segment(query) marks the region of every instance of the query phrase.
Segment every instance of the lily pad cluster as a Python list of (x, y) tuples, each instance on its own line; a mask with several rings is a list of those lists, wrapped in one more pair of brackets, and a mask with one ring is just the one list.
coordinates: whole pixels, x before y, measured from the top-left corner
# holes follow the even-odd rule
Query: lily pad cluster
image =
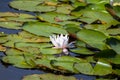
[[(33, 68), (46, 70), (57, 71), (64, 73), (80, 73), (90, 75), (102, 76), (106, 76), (115, 75), (115, 76), (108, 77), (114, 79), (115, 77), (120, 75), (120, 6), (118, 5), (113, 5), (109, 4), (109, 0), (14, 0), (9, 3), (10, 7), (20, 10), (29, 11), (27, 12), (32, 12), (36, 15), (34, 15), (23, 13), (1, 12), (0, 13), (0, 27), (6, 28), (9, 29), (21, 30), (22, 31), (17, 34), (6, 34), (2, 32), (0, 34), (0, 51), (6, 52), (4, 53), (7, 55), (2, 58), (3, 62), (11, 64), (14, 66), (21, 68)], [(54, 34), (58, 35), (61, 34), (68, 34), (69, 36), (70, 42), (74, 41), (75, 43), (70, 46), (74, 46), (70, 48), (68, 48), (70, 55), (62, 55), (61, 57), (62, 50), (60, 49), (53, 48), (53, 44), (51, 42), (49, 38), (49, 36), (53, 35)], [(38, 80), (45, 80), (43, 79), (35, 79)], [(34, 76), (37, 78), (40, 76)], [(28, 79), (24, 79), (22, 80), (26, 80)]]

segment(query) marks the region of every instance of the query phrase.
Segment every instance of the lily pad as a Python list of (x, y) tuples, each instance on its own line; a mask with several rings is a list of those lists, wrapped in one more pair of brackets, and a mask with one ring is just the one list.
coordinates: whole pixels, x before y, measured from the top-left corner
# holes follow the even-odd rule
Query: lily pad
[(120, 54), (120, 48), (119, 50), (120, 44), (120, 40), (114, 38), (110, 38), (110, 40), (109, 38), (107, 42), (113, 50), (118, 54)]
[(79, 72), (84, 74), (93, 75), (93, 69), (90, 63), (86, 62), (87, 63), (81, 63), (83, 62), (79, 63), (76, 63), (74, 66), (74, 68), (78, 70)]
[(63, 71), (67, 72), (78, 73), (78, 71), (73, 67), (74, 63), (75, 62), (63, 61), (52, 61), (52, 63), (53, 67), (58, 68), (56, 69), (60, 69), (58, 70), (65, 72)]
[(3, 47), (1, 44), (0, 46), (0, 51), (4, 51), (2, 52), (6, 51), (6, 47)]
[(60, 26), (53, 25), (48, 23), (38, 22), (30, 22), (26, 24), (23, 26), (23, 29), (29, 32), (39, 36), (43, 36), (48, 37), (54, 34), (67, 34), (66, 30), (65, 30)]
[(56, 12), (66, 14), (70, 14), (70, 13), (73, 9), (74, 8), (70, 5), (66, 4), (60, 4), (62, 5), (58, 5)]
[(4, 61), (4, 62), (12, 64), (17, 67), (22, 68), (32, 68), (32, 66), (26, 63), (26, 61), (23, 56), (5, 56), (5, 58), (4, 56), (2, 60)]
[(32, 1), (28, 0), (30, 1), (26, 1), (20, 0), (22, 1), (19, 0), (18, 1), (14, 1), (10, 2), (10, 6), (19, 10), (33, 11), (36, 11), (36, 6), (44, 2), (42, 1), (38, 0), (40, 1), (34, 0), (36, 1)]
[(107, 62), (101, 59), (97, 62), (97, 63), (94, 68), (94, 75), (98, 75), (102, 76), (107, 75), (111, 73), (112, 73), (112, 66)]
[(21, 29), (22, 24), (21, 23), (13, 22), (5, 21), (7, 22), (0, 22), (0, 26), (5, 28), (12, 29)]
[(39, 53), (46, 54), (58, 54), (62, 52), (62, 50), (60, 49), (56, 49), (52, 48), (52, 44), (46, 43), (16, 43), (15, 46), (15, 48), (19, 49), (26, 52), (33, 53), (37, 53), (41, 54)]
[(86, 55), (95, 54), (95, 53), (84, 47), (78, 47), (74, 49), (70, 49), (70, 51), (74, 52), (74, 53)]
[(49, 60), (46, 58), (42, 59), (37, 59), (34, 61), (35, 63), (39, 68), (46, 69), (46, 68), (49, 69), (55, 70), (55, 69), (51, 64), (51, 60)]
[[(80, 31), (77, 33), (77, 36), (79, 39), (80, 40), (95, 48), (101, 49), (102, 50), (106, 48), (106, 45), (104, 41), (106, 40), (107, 36), (102, 33), (98, 31), (88, 29), (84, 29)], [(98, 36), (99, 36), (99, 37), (98, 38)]]
[(49, 12), (47, 13), (46, 13), (38, 15), (38, 18), (41, 20), (46, 21), (52, 23), (57, 23), (61, 22), (72, 19), (73, 19), (77, 18), (73, 16), (60, 13), (53, 12)]
[(77, 80), (75, 77), (71, 76), (66, 76), (60, 75), (56, 75), (48, 73), (49, 74), (39, 74), (41, 75), (35, 74), (26, 76), (21, 80), (34, 80), (32, 79), (37, 80)]

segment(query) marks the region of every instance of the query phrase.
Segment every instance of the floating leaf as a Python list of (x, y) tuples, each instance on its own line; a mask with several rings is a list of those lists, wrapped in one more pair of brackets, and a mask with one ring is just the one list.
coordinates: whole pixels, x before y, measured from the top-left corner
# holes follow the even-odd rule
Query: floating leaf
[(73, 9), (74, 8), (70, 5), (66, 4), (60, 4), (62, 5), (58, 5), (56, 12), (65, 14), (69, 14)]
[(120, 28), (116, 28), (112, 29), (108, 29), (107, 32), (108, 33), (112, 35), (116, 35), (120, 34)]
[(97, 62), (97, 63), (94, 68), (94, 75), (101, 75), (99, 76), (107, 75), (111, 73), (112, 73), (112, 66), (107, 62), (101, 59)]
[(56, 49), (52, 48), (52, 45), (48, 43), (16, 43), (15, 46), (15, 48), (19, 49), (26, 52), (32, 53), (36, 53), (49, 54), (58, 54), (62, 52), (62, 50), (60, 49)]
[(7, 49), (5, 54), (8, 56), (12, 56), (21, 55), (28, 54), (26, 53), (25, 53), (19, 50), (15, 49)]
[(41, 14), (37, 17), (41, 20), (46, 21), (52, 23), (57, 23), (61, 22), (72, 19), (75, 19), (76, 17), (64, 14), (60, 13), (53, 12), (49, 12), (47, 13)]
[(56, 68), (57, 68), (62, 71), (63, 71), (67, 72), (65, 71), (69, 72), (78, 73), (77, 69), (76, 71), (74, 67), (73, 68), (74, 62), (64, 61), (63, 61), (52, 61), (52, 65)]
[(91, 29), (96, 30), (102, 32), (107, 35), (108, 35), (108, 32), (106, 31), (110, 26), (110, 24), (90, 24), (83, 26), (87, 29)]
[(56, 7), (54, 6), (43, 5), (39, 5), (35, 7), (36, 9), (36, 11), (43, 12), (48, 12), (56, 10)]
[[(99, 20), (103, 23), (101, 24), (108, 24), (115, 25), (119, 23), (118, 21), (114, 20), (114, 19), (110, 14), (98, 11), (90, 11), (86, 10), (85, 12), (84, 10), (80, 12), (84, 15), (80, 17), (80, 19), (81, 21), (89, 23), (89, 24), (95, 22), (93, 21)], [(92, 14), (92, 15), (91, 16), (91, 14)], [(106, 17), (106, 18), (105, 19), (105, 17)]]
[(28, 23), (23, 26), (23, 29), (31, 33), (35, 34), (39, 36), (44, 36), (48, 37), (56, 33), (57, 34), (67, 34), (67, 32), (60, 26), (56, 26), (48, 23), (36, 22), (30, 22), (32, 23)]
[[(98, 31), (88, 29), (84, 29), (82, 30), (77, 33), (77, 38), (78, 36), (79, 40), (81, 40), (85, 42), (89, 45), (96, 48), (101, 49), (105, 49), (106, 47), (106, 43), (105, 45), (104, 40), (108, 37), (106, 36), (102, 33)], [(98, 38), (98, 36), (99, 36), (99, 37)]]
[(115, 69), (114, 72), (115, 74), (120, 75), (120, 69)]
[(120, 54), (120, 40), (114, 38), (110, 38), (110, 40), (109, 38), (107, 42), (113, 50), (118, 54)]
[(4, 43), (8, 41), (7, 37), (5, 36), (1, 37), (0, 38), (0, 43)]
[(0, 22), (0, 26), (5, 28), (12, 29), (21, 29), (22, 24), (17, 22), (11, 22), (5, 21), (7, 22)]
[(18, 13), (6, 12), (0, 12), (0, 16), (3, 17), (15, 17), (19, 14)]
[(80, 62), (82, 63), (76, 63), (74, 66), (75, 70), (76, 69), (81, 73), (86, 74), (93, 75), (93, 69), (90, 63), (86, 62), (84, 63)]
[(56, 75), (48, 73), (49, 74), (41, 74), (39, 75), (37, 74), (25, 76), (22, 80), (34, 80), (32, 79), (37, 80), (76, 80), (76, 78), (72, 76), (66, 76), (60, 75)]
[[(18, 33), (19, 37), (20, 35), (21, 37), (26, 39), (26, 42), (49, 42), (50, 41), (49, 38), (44, 37), (35, 35), (28, 32), (22, 31)], [(25, 43), (25, 40), (24, 41)]]
[(97, 4), (103, 3), (107, 2), (105, 3), (109, 3), (109, 0), (86, 0), (88, 4), (89, 3), (96, 3), (94, 4), (98, 3)]
[(61, 61), (59, 62), (65, 62), (63, 61), (68, 62), (85, 62), (87, 61), (81, 58), (77, 58), (69, 56), (60, 56), (62, 57), (58, 57), (51, 60)]
[(52, 65), (51, 64), (51, 60), (49, 60), (46, 58), (42, 59), (39, 59), (35, 60), (35, 64), (39, 67), (44, 69), (49, 68), (50, 69), (54, 69)]
[(94, 54), (95, 53), (86, 48), (82, 47), (77, 47), (79, 48), (71, 49), (69, 50), (75, 53), (86, 55)]
[(20, 0), (22, 1), (19, 0), (18, 1), (14, 1), (10, 2), (10, 6), (17, 9), (21, 10), (32, 11), (36, 11), (36, 6), (42, 3), (44, 1), (39, 1), (41, 0), (37, 1), (38, 0), (33, 1), (24, 1)]
[(75, 36), (78, 31), (80, 31), (80, 27), (81, 26), (77, 25), (71, 23), (69, 24), (64, 25), (64, 27), (68, 32), (70, 34)]
[(0, 51), (4, 51), (2, 52), (6, 51), (6, 47), (3, 47), (1, 44), (0, 46)]
[(5, 56), (5, 58), (4, 56), (2, 60), (4, 61), (4, 62), (12, 64), (17, 67), (24, 68), (32, 68), (32, 66), (30, 66), (30, 65), (26, 63), (26, 61), (23, 56)]

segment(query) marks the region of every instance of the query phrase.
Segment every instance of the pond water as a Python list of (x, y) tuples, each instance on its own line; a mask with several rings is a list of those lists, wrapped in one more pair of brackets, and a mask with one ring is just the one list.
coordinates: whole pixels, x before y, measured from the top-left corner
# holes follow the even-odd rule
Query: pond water
[[(0, 52), (0, 80), (22, 80), (22, 77), (26, 75), (35, 74), (42, 74), (47, 72), (45, 72), (40, 70), (36, 70), (22, 69), (14, 67), (11, 65), (10, 65), (5, 66), (7, 65), (3, 64), (1, 60), (2, 56), (4, 56), (4, 53), (2, 52)], [(22, 12), (25, 13), (23, 11), (19, 11), (14, 9), (11, 9), (8, 5), (9, 2), (13, 0), (0, 0), (0, 12), (8, 12), (8, 11), (13, 12), (17, 12), (17, 13)], [(72, 76), (75, 76), (78, 80), (82, 80), (80, 79), (85, 80), (95, 80), (95, 77), (94, 76), (90, 76), (78, 74)], [(18, 30), (10, 30), (2, 28), (0, 28), (0, 32), (4, 32), (8, 34), (14, 34), (20, 31)], [(31, 14), (32, 14), (34, 13), (29, 13)], [(30, 12), (26, 12), (28, 13)]]

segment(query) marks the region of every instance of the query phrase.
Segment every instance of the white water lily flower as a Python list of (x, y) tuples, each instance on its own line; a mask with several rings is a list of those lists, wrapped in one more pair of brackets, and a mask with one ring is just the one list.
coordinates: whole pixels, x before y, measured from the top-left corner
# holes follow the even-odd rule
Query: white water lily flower
[(67, 50), (69, 38), (67, 34), (65, 35), (62, 34), (58, 35), (54, 35), (50, 36), (50, 39), (52, 43), (54, 46), (54, 48), (62, 48), (64, 53), (67, 54), (68, 54), (68, 50)]

